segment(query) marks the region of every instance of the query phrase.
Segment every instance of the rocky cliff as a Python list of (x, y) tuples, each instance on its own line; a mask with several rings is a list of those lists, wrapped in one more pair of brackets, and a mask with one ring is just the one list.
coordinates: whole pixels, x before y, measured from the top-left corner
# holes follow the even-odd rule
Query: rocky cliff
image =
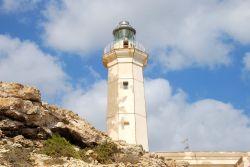
[[(189, 165), (185, 162), (181, 163), (177, 163), (173, 160), (166, 159), (162, 157), (158, 157), (156, 154), (144, 152), (141, 146), (127, 144), (121, 141), (113, 141), (104, 133), (97, 130), (85, 120), (79, 117), (78, 115), (71, 111), (59, 108), (59, 107), (42, 102), (40, 92), (38, 89), (16, 83), (8, 83), (0, 82), (0, 166), (85, 166), (146, 166), (185, 167)], [(58, 157), (50, 156), (56, 153), (60, 153), (60, 149), (56, 151), (50, 148), (51, 155), (43, 151), (46, 145), (46, 141), (51, 138), (52, 134), (57, 134), (71, 146), (74, 148), (72, 152), (76, 152), (78, 156), (74, 157), (71, 152)], [(112, 149), (104, 145), (106, 143), (112, 143)], [(98, 160), (98, 156), (103, 158)], [(111, 150), (115, 147), (115, 151)]]

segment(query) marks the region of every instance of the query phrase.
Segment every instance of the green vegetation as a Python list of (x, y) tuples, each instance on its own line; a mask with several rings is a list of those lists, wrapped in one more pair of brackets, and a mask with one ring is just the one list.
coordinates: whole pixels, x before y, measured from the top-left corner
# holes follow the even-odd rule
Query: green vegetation
[[(48, 155), (55, 158), (64, 156), (65, 157), (71, 157), (84, 160), (84, 161), (89, 162), (93, 160), (97, 160), (99, 163), (106, 164), (111, 163), (115, 161), (115, 154), (119, 152), (117, 148), (116, 144), (110, 141), (106, 141), (101, 144), (98, 145), (85, 148), (78, 151), (76, 150), (74, 145), (73, 145), (68, 141), (64, 138), (57, 134), (53, 134), (51, 138), (47, 139), (44, 143), (44, 147), (41, 149), (41, 153)], [(92, 153), (88, 154), (86, 153), (90, 150), (92, 150), (90, 152)]]
[(67, 157), (71, 157), (75, 158), (80, 159), (80, 155), (78, 151), (74, 148), (75, 147), (64, 138), (57, 134), (53, 134), (51, 138), (47, 139), (44, 143), (44, 147), (42, 148), (41, 153), (48, 155), (52, 157), (59, 157), (63, 156)]
[(114, 143), (106, 141), (101, 144), (96, 146), (97, 147), (92, 148), (92, 149), (94, 152), (95, 157), (98, 162), (106, 164), (109, 163), (111, 163), (115, 161), (115, 157), (114, 157), (117, 152), (118, 154), (118, 150), (117, 147)]

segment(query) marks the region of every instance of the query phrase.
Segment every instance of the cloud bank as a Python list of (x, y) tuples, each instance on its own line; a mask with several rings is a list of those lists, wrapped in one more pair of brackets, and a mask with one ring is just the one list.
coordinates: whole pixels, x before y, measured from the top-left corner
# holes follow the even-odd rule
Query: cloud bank
[(120, 20), (128, 19), (137, 30), (138, 34), (138, 40), (143, 42), (149, 50), (154, 61), (160, 64), (167, 70), (178, 70), (193, 67), (203, 67), (214, 68), (223, 65), (230, 65), (232, 61), (231, 53), (234, 47), (232, 41), (236, 41), (243, 44), (250, 44), (250, 33), (247, 32), (250, 28), (250, 1), (242, 0), (234, 0), (222, 1), (214, 0), (200, 1), (190, 0), (184, 1), (178, 0), (176, 1), (168, 0), (146, 1), (142, 0), (134, 1), (130, 0), (126, 1), (113, 1), (115, 0), (99, 1), (95, 0), (91, 1), (80, 0), (70, 1), (64, 0), (60, 2), (52, 2), (48, 4), (44, 14), (45, 19), (43, 23), (44, 27), (44, 37), (45, 43), (52, 47), (63, 51), (85, 55), (84, 53), (97, 49), (101, 49), (112, 40), (111, 30), (117, 25)]
[(34, 43), (30, 41), (22, 41), (19, 39), (4, 35), (0, 35), (0, 80), (7, 82), (17, 82), (34, 86), (38, 87), (42, 91), (43, 95), (45, 95), (49, 98), (55, 97), (58, 94), (62, 93), (68, 89), (67, 82), (67, 75), (63, 70), (59, 61), (58, 61), (52, 56), (41, 51), (38, 46)]
[[(181, 90), (174, 92), (167, 80), (161, 79), (154, 79), (146, 82), (145, 86), (147, 102), (150, 146), (153, 150), (162, 151), (183, 151), (187, 144), (192, 151), (244, 151), (249, 150), (250, 146), (249, 139), (250, 141), (250, 118), (244, 115), (242, 110), (236, 109), (229, 103), (224, 103), (220, 101), (212, 99), (204, 99), (191, 103), (187, 101), (187, 95)], [(189, 142), (183, 143), (187, 138)]]

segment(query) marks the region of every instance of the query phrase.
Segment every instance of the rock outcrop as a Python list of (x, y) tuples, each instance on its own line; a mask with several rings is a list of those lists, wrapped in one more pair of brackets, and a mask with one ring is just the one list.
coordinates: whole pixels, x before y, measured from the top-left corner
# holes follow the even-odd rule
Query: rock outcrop
[[(85, 149), (103, 143), (104, 141), (111, 140), (106, 134), (97, 130), (86, 121), (71, 111), (60, 108), (54, 105), (50, 105), (42, 102), (40, 92), (38, 89), (16, 83), (8, 83), (0, 82), (0, 166), (15, 166), (16, 162), (20, 166), (106, 166), (94, 160), (90, 163), (88, 163), (78, 159), (63, 157), (55, 159), (46, 155), (36, 152), (43, 147), (43, 141), (49, 138), (52, 134), (56, 133), (63, 137), (80, 149)], [(121, 141), (114, 142), (119, 150), (119, 158), (129, 158), (137, 160), (134, 164), (125, 164), (121, 162), (110, 164), (107, 166), (155, 166), (178, 167), (178, 163), (172, 160), (166, 160), (162, 157), (149, 153), (145, 153), (141, 146), (131, 145)], [(189, 164), (179, 164), (179, 166), (185, 167)]]
[(87, 146), (100, 143), (107, 139), (107, 135), (97, 130), (92, 126), (76, 114), (71, 111), (59, 108), (53, 105), (49, 105), (41, 102), (41, 98), (39, 90), (31, 87), (20, 85), (22, 84), (11, 83), (9, 84), (1, 82), (0, 85), (0, 121), (1, 119), (0, 127), (2, 135), (9, 137), (13, 137), (18, 135), (22, 135), (26, 138), (31, 139), (38, 139), (43, 140), (48, 138), (53, 133), (58, 133), (73, 143), (83, 148)]

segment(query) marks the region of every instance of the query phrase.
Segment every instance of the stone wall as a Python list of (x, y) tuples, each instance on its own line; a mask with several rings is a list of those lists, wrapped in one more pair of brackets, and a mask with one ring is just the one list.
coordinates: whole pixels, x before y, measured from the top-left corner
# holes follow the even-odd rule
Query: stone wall
[(250, 167), (250, 152), (159, 152), (157, 154), (166, 158), (173, 159), (174, 159), (178, 162), (179, 161), (185, 161), (189, 163), (191, 167)]

